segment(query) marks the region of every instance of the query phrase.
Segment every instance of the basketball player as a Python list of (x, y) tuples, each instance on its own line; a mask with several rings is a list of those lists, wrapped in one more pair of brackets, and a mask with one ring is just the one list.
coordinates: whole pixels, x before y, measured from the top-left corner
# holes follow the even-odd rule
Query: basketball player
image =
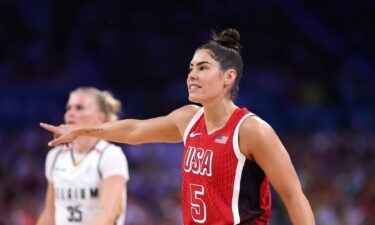
[[(95, 137), (82, 137), (75, 139), (70, 145), (60, 145), (52, 149), (47, 155), (45, 172), (48, 182), (45, 207), (38, 221), (37, 225), (79, 225), (110, 224), (123, 225), (125, 220), (126, 184), (129, 178), (127, 160), (121, 148), (102, 139)], [(82, 87), (71, 92), (66, 108), (64, 119), (66, 124), (95, 125), (101, 124), (104, 122), (117, 120), (117, 113), (120, 109), (121, 103), (108, 92), (89, 87)]]
[(63, 143), (69, 143), (81, 136), (98, 137), (112, 141), (134, 144), (154, 142), (184, 142), (184, 153), (182, 167), (182, 208), (184, 224), (268, 224), (271, 216), (271, 198), (269, 186), (269, 181), (274, 187), (285, 204), (293, 225), (315, 225), (314, 217), (309, 203), (304, 194), (288, 153), (270, 125), (246, 109), (236, 106), (233, 101), (233, 97), (237, 93), (240, 79), (242, 75), (243, 64), (240, 54), (239, 33), (233, 29), (226, 29), (219, 33), (214, 33), (211, 41), (201, 46), (196, 50), (190, 63), (187, 84), (190, 101), (201, 104), (203, 108), (193, 105), (184, 106), (172, 112), (168, 115), (146, 120), (139, 120), (131, 119), (90, 126), (65, 125), (55, 126), (41, 123), (42, 127), (54, 133), (59, 137), (48, 144), (54, 146)]

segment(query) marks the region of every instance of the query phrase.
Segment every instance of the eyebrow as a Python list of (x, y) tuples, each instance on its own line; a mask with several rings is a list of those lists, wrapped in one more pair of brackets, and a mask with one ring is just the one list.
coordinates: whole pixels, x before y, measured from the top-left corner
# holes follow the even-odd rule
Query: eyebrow
[(79, 106), (83, 107), (83, 104), (66, 104), (65, 108), (71, 107), (74, 106)]
[[(210, 62), (206, 61), (202, 61), (195, 64), (198, 66), (199, 66), (203, 64), (212, 64)], [(190, 66), (193, 66), (193, 63), (190, 63)]]

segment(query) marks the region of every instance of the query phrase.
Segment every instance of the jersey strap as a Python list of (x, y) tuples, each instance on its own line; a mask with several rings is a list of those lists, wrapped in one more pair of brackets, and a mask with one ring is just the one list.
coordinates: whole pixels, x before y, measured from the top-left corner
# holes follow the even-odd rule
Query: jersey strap
[(102, 179), (103, 176), (100, 168), (100, 164), (103, 157), (104, 152), (106, 151), (111, 144), (112, 143), (108, 143), (107, 141), (107, 143), (100, 152), (100, 155), (98, 160), (97, 169), (100, 179)]
[(62, 151), (64, 150), (64, 146), (66, 145), (62, 145), (58, 146), (58, 149), (56, 154), (55, 155), (52, 165), (51, 164), (50, 177), (52, 178), (53, 173), (55, 166), (55, 165), (57, 161), (57, 159)]
[(241, 177), (243, 169), (245, 164), (246, 158), (241, 152), (239, 145), (239, 130), (241, 125), (245, 119), (251, 116), (255, 116), (255, 114), (251, 113), (247, 113), (246, 115), (242, 117), (236, 126), (234, 131), (233, 140), (233, 149), (236, 156), (238, 160), (238, 164), (237, 164), (235, 177), (234, 184), (232, 200), (232, 211), (235, 225), (240, 223), (240, 215), (238, 205), (239, 207), (239, 199), (240, 191)]
[(185, 146), (188, 135), (190, 131), (194, 125), (199, 119), (203, 114), (204, 113), (204, 109), (202, 106), (195, 114), (190, 121), (185, 130), (183, 140), (184, 140), (184, 144)]

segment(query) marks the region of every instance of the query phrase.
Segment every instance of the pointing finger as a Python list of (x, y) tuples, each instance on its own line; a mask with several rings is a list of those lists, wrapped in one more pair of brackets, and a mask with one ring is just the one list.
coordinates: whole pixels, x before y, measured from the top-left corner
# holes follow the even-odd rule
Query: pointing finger
[(57, 127), (55, 127), (55, 126), (44, 123), (40, 123), (40, 126), (45, 129), (53, 133), (55, 133)]

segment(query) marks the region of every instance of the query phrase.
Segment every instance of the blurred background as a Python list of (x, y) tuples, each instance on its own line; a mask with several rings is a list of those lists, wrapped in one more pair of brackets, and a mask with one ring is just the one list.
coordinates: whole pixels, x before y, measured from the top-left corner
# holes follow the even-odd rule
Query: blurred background
[[(56, 124), (62, 123), (65, 106), (69, 92), (79, 86), (93, 86), (110, 91), (123, 102), (122, 118), (147, 118), (166, 114), (176, 108), (188, 103), (185, 82), (188, 66), (195, 49), (209, 39), (211, 31), (229, 27), (235, 28), (241, 33), (242, 53), (244, 61), (244, 75), (236, 102), (259, 115), (273, 126), (290, 153), (305, 192), (312, 205), (318, 225), (369, 225), (375, 222), (375, 56), (375, 31), (375, 2), (368, 0), (318, 0), (306, 2), (295, 0), (223, 0), (219, 2), (211, 0), (192, 0), (179, 3), (158, 1), (74, 0), (0, 0), (0, 225), (34, 225), (44, 203), (44, 197), (47, 183), (44, 174), (44, 162), (48, 149), (46, 143), (52, 136), (38, 126), (40, 121)], [(180, 197), (182, 144), (147, 144), (135, 146), (122, 145), (129, 162), (130, 174), (128, 193), (127, 224), (163, 224), (168, 225), (181, 224)], [(272, 225), (290, 225), (284, 206), (274, 192)]]

